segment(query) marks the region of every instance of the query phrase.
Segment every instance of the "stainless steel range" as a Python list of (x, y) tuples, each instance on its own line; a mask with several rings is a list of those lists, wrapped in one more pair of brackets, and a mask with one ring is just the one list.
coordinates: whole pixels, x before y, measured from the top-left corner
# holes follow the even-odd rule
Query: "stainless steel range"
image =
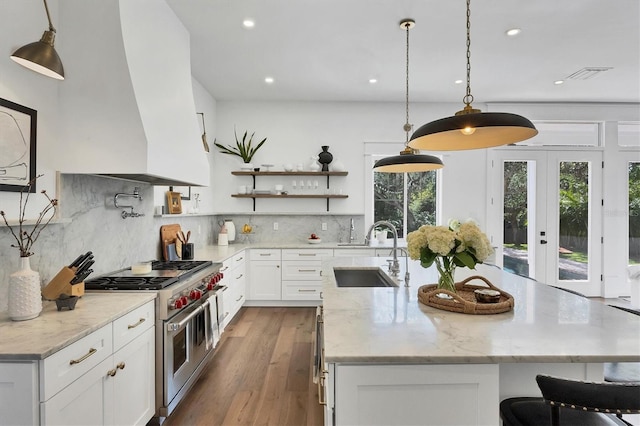
[(133, 274), (129, 268), (113, 272), (85, 282), (85, 289), (93, 291), (156, 291), (158, 295), (156, 302), (156, 411), (157, 417), (167, 417), (181, 400), (196, 380), (210, 358), (219, 339), (218, 312), (223, 312), (221, 293), (227, 288), (217, 284), (224, 276), (219, 270), (221, 265), (206, 261), (170, 261), (166, 262), (154, 261), (150, 272), (145, 274)]

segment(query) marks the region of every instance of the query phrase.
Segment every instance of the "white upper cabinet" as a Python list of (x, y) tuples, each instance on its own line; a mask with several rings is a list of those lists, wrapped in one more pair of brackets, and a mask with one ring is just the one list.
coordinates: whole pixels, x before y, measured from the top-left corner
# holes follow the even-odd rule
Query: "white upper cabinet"
[(209, 165), (203, 146), (193, 97), (190, 58), (190, 35), (164, 0), (67, 0), (59, 3), (60, 19), (57, 47), (64, 62), (66, 78), (60, 86), (61, 134), (57, 162), (60, 172), (104, 174), (144, 181), (160, 185), (209, 185)]

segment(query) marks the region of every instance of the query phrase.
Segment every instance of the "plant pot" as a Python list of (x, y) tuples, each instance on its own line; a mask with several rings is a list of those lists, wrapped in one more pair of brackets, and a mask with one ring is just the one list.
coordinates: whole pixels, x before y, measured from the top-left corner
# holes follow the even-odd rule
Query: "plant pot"
[(42, 310), (42, 301), (40, 275), (37, 271), (33, 271), (30, 267), (29, 257), (20, 257), (20, 269), (9, 276), (8, 311), (9, 317), (14, 321), (22, 321), (37, 318)]
[(243, 163), (242, 167), (241, 165), (241, 170), (253, 171), (254, 167), (252, 163)]

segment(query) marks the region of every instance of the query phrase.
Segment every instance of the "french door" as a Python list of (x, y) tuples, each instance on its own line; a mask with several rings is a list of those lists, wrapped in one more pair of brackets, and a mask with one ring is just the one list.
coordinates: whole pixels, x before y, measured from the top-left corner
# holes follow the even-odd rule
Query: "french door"
[(490, 163), (489, 177), (491, 198), (489, 209), (489, 227), (496, 253), (496, 263), (506, 270), (552, 285), (579, 292), (588, 296), (601, 296), (602, 277), (602, 153), (593, 151), (563, 150), (504, 150), (494, 149), (489, 153)]

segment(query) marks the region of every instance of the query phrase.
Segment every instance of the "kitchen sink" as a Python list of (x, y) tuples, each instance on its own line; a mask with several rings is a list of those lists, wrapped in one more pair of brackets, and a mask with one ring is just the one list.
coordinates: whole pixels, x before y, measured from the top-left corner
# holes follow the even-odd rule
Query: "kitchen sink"
[(334, 268), (334, 273), (336, 281), (338, 287), (397, 287), (397, 284), (379, 268)]

